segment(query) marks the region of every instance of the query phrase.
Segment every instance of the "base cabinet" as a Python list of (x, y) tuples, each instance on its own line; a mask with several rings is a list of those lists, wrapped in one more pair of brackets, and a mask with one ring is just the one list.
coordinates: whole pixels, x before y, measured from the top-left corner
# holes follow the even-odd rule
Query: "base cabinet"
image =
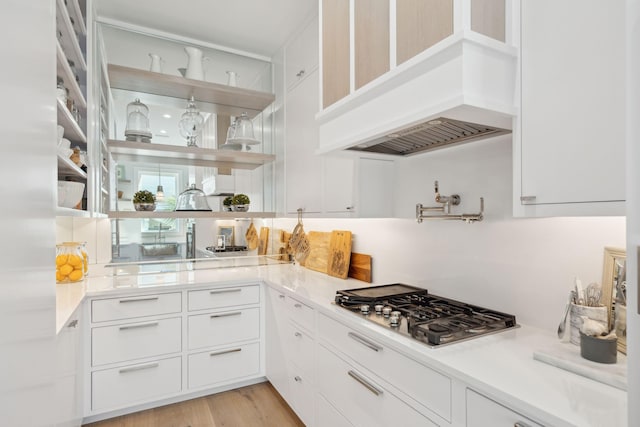
[(191, 354), (188, 359), (188, 386), (190, 389), (199, 388), (225, 382), (238, 378), (248, 377), (258, 375), (260, 368), (260, 347), (258, 343), (241, 345), (199, 353)]
[(76, 309), (56, 338), (56, 374), (55, 393), (57, 422), (55, 427), (73, 427), (81, 425), (83, 410), (83, 364), (82, 339), (83, 329), (82, 315), (83, 305)]
[(496, 402), (487, 398), (471, 389), (466, 389), (466, 403), (467, 427), (484, 427), (488, 426), (497, 427), (541, 427), (541, 425), (520, 414), (519, 414)]

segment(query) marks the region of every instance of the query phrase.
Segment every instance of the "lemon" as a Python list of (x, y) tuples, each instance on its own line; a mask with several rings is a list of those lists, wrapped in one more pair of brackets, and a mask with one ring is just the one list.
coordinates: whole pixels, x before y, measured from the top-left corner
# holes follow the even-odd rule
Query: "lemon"
[(68, 260), (68, 255), (66, 254), (56, 255), (56, 266), (59, 267), (63, 266), (63, 265), (67, 264)]
[(82, 279), (84, 275), (82, 269), (74, 269), (68, 276), (70, 281), (74, 282), (78, 281)]
[(81, 267), (83, 263), (83, 261), (81, 257), (77, 255), (71, 253), (68, 257), (68, 264), (75, 268)]
[(66, 277), (67, 276), (74, 270), (72, 266), (68, 264), (62, 265), (59, 269), (60, 274)]
[(63, 281), (65, 278), (66, 277), (62, 275), (59, 270), (56, 270), (56, 281), (59, 282)]

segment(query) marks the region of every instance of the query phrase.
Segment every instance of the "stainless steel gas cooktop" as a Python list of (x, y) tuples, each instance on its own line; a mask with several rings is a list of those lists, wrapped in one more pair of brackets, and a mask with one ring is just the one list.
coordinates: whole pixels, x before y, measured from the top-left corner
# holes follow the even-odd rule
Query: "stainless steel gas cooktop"
[(391, 284), (379, 286), (338, 291), (335, 297), (336, 304), (386, 328), (413, 338), (431, 347), (436, 347), (510, 329), (517, 327), (515, 316), (458, 301), (429, 294), (427, 290), (403, 284)]

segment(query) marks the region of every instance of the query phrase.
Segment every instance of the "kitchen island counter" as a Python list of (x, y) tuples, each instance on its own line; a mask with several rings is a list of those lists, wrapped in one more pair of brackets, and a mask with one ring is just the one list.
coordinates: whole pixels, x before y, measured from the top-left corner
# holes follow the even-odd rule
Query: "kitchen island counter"
[(88, 279), (84, 290), (86, 297), (121, 296), (168, 289), (196, 288), (202, 286), (237, 284), (258, 281), (304, 302), (326, 315), (413, 359), (465, 384), (470, 388), (544, 425), (553, 426), (627, 426), (627, 392), (534, 360), (533, 352), (558, 343), (554, 331), (547, 331), (523, 325), (521, 327), (434, 349), (389, 330), (384, 329), (333, 304), (336, 290), (364, 287), (366, 283), (351, 279), (342, 280), (295, 265), (288, 264), (256, 265), (216, 268), (179, 269), (175, 271), (152, 270), (139, 274), (108, 275), (114, 271), (94, 269), (94, 276)]

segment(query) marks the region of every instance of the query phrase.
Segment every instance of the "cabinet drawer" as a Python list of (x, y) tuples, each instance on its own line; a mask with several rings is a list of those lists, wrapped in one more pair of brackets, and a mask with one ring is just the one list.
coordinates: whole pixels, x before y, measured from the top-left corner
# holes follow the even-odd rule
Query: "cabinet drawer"
[(319, 426), (344, 427), (353, 427), (353, 425), (341, 414), (321, 395), (317, 393), (316, 397), (317, 403), (317, 415), (316, 424)]
[(258, 304), (260, 300), (259, 289), (259, 285), (253, 285), (249, 286), (238, 286), (212, 289), (192, 291), (188, 291), (188, 311), (198, 310), (221, 308), (239, 305)]
[(196, 349), (206, 347), (210, 347), (259, 338), (260, 320), (260, 308), (246, 309), (220, 312), (189, 316), (188, 321), (188, 349)]
[(188, 384), (189, 388), (196, 388), (241, 378), (258, 375), (260, 367), (260, 356), (259, 343), (253, 343), (239, 346), (200, 353), (190, 355), (188, 359)]
[(430, 426), (437, 427), (437, 425), (389, 392), (370, 378), (327, 349), (322, 345), (318, 345), (318, 386), (319, 390), (333, 406), (355, 425), (396, 425), (400, 416), (403, 425), (412, 426)]
[(121, 407), (156, 399), (164, 396), (176, 393), (181, 391), (181, 356), (152, 362), (92, 372), (92, 394), (92, 411)]
[(100, 322), (167, 314), (181, 312), (181, 293), (170, 293), (164, 294), (137, 296), (98, 300), (93, 300), (91, 305), (92, 317), (92, 322)]
[(532, 427), (541, 427), (541, 425), (532, 421), (529, 419), (467, 388), (466, 393), (466, 399), (467, 427), (483, 427), (489, 425), (495, 427), (511, 427), (515, 426)]
[(314, 351), (315, 342), (308, 334), (295, 324), (290, 322), (285, 325), (285, 349), (288, 359), (294, 361), (303, 372), (312, 380), (311, 374), (314, 370), (313, 369), (315, 356)]
[(181, 351), (181, 329), (182, 319), (178, 317), (166, 319), (110, 326), (92, 328), (91, 335), (92, 359), (92, 365), (95, 366), (173, 353)]
[(314, 331), (315, 317), (315, 310), (311, 307), (310, 307), (291, 297), (287, 296), (285, 302), (290, 318), (303, 327), (310, 331)]
[(318, 329), (319, 337), (333, 345), (348, 356), (393, 385), (432, 411), (449, 421), (451, 420), (451, 379), (401, 354), (394, 350), (379, 344), (376, 340), (361, 333), (354, 331), (340, 323), (321, 314), (318, 321)]
[(291, 391), (291, 405), (295, 412), (305, 425), (312, 425), (314, 410), (314, 394), (313, 381), (308, 373), (302, 370), (294, 363), (290, 363), (288, 368), (289, 376), (289, 388)]

